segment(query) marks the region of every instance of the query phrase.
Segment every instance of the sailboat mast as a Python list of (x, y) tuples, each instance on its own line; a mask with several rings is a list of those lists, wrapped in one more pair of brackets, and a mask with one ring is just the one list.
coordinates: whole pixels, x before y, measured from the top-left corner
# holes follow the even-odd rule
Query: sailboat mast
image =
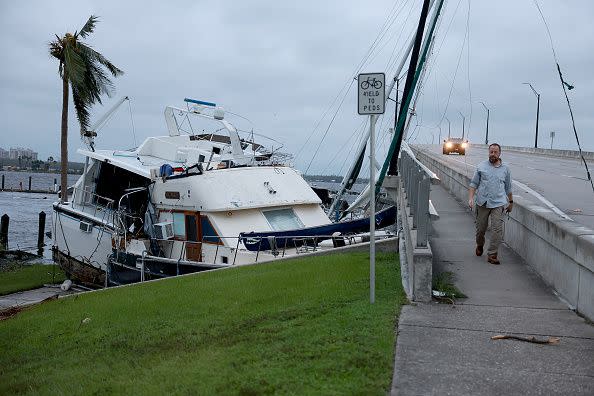
[[(404, 89), (403, 94), (403, 98), (407, 98), (411, 90), (413, 82), (415, 71), (417, 69), (419, 54), (421, 47), (423, 35), (429, 10), (429, 0), (424, 0), (415, 38), (414, 46), (412, 51)], [(388, 172), (391, 175), (396, 173), (396, 166), (397, 156), (393, 156), (391, 160)], [(399, 119), (405, 118), (406, 119), (408, 111), (408, 105), (406, 106), (401, 106), (399, 110)], [(395, 134), (397, 131), (397, 121), (394, 125)], [(397, 146), (396, 152), (398, 152), (400, 147), (400, 142)]]
[(397, 164), (396, 163), (402, 140), (404, 125), (406, 118), (401, 116), (406, 114), (406, 110), (403, 114), (403, 109), (407, 109), (412, 99), (412, 94), (422, 72), (429, 48), (431, 47), (431, 43), (444, 0), (439, 0), (439, 2), (429, 31), (424, 44), (423, 52), (419, 60), (419, 64), (416, 68), (412, 82), (411, 90), (403, 96), (403, 102), (401, 106), (401, 110), (398, 124), (395, 129), (395, 134), (389, 149), (388, 154), (376, 183), (376, 193), (378, 193), (388, 170), (388, 166), (392, 163)]
[[(336, 212), (336, 208), (342, 196), (349, 185), (351, 180), (353, 183), (359, 172), (361, 167), (359, 158), (363, 158), (369, 136), (370, 129), (367, 127), (367, 133), (363, 138), (359, 147), (358, 148), (356, 157), (358, 160), (354, 161), (342, 181), (339, 189), (333, 201), (329, 211), (331, 215)], [(413, 48), (416, 37), (413, 36), (410, 41), (401, 59), (400, 63), (396, 69), (394, 76), (389, 86), (386, 91), (385, 104), (388, 101), (391, 93), (397, 83), (400, 74)], [(429, 0), (429, 10), (433, 7), (435, 0)], [(370, 180), (370, 185), (375, 182)], [(374, 121), (377, 122), (377, 116)]]

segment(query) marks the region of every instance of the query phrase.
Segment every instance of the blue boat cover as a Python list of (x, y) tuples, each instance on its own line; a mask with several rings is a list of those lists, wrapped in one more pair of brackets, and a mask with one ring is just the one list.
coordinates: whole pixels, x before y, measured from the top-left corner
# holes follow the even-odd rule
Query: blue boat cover
[[(325, 225), (284, 231), (277, 231), (240, 233), (240, 240), (249, 251), (259, 251), (297, 247), (308, 244), (311, 244), (332, 238), (334, 234), (338, 232), (342, 236), (370, 231), (369, 230), (369, 217), (364, 218)], [(375, 214), (376, 229), (380, 229), (395, 223), (396, 219), (396, 206), (391, 206)]]

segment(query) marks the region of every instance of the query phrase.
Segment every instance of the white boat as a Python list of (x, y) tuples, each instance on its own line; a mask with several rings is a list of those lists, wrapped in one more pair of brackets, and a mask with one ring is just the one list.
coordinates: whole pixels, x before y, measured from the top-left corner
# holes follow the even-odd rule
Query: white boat
[[(86, 134), (89, 149), (77, 151), (86, 158), (85, 171), (75, 185), (69, 203), (55, 203), (53, 213), (54, 237), (53, 256), (69, 276), (88, 284), (117, 284), (202, 270), (271, 260), (345, 244), (345, 239), (332, 235), (299, 235), (293, 231), (290, 247), (280, 246), (266, 237), (267, 249), (246, 248), (247, 239), (240, 237), (241, 233), (271, 233), (297, 229), (310, 230), (332, 223), (321, 206), (321, 201), (298, 171), (285, 164), (288, 156), (265, 148), (251, 139), (241, 139), (237, 130), (225, 117), (224, 111), (212, 103), (186, 99), (187, 109), (168, 106), (164, 112), (169, 135), (148, 138), (136, 149), (127, 151), (109, 150), (94, 150), (93, 131)], [(321, 241), (332, 237), (333, 242), (326, 246)], [(347, 238), (346, 243), (352, 242), (354, 238)]]

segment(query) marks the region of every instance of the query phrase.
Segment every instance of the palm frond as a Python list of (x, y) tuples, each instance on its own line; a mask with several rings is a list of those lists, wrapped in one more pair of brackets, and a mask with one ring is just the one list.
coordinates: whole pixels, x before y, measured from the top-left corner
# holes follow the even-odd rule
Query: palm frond
[(83, 83), (84, 77), (86, 71), (85, 62), (84, 60), (71, 43), (67, 42), (63, 49), (64, 55), (64, 71), (67, 75), (72, 84), (77, 86)]
[(98, 62), (102, 65), (106, 67), (109, 72), (115, 77), (122, 75), (124, 72), (113, 64), (101, 54), (93, 49), (93, 48), (83, 43), (79, 43), (79, 50), (91, 59)]
[(50, 55), (58, 59), (58, 60), (62, 60), (63, 58), (63, 50), (62, 39), (56, 35), (56, 40), (52, 41), (48, 43), (49, 51)]
[(124, 73), (102, 55), (83, 42), (79, 41), (79, 37), (84, 38), (94, 31), (98, 18), (92, 15), (80, 31), (73, 34), (67, 33), (61, 38), (56, 36), (57, 40), (49, 43), (50, 55), (60, 60), (59, 70), (60, 76), (67, 79), (71, 87), (73, 100), (76, 114), (83, 134), (88, 129), (90, 122), (90, 109), (96, 103), (101, 103), (101, 95), (111, 96), (116, 88), (110, 78), (109, 73), (115, 77)]
[(89, 128), (90, 122), (90, 109), (91, 105), (85, 97), (86, 93), (80, 91), (79, 87), (72, 86), (72, 93), (73, 99), (76, 115), (80, 125), (82, 134), (85, 130)]
[(86, 36), (93, 32), (95, 28), (96, 22), (98, 22), (98, 17), (91, 15), (83, 27), (78, 34), (81, 38), (86, 38)]

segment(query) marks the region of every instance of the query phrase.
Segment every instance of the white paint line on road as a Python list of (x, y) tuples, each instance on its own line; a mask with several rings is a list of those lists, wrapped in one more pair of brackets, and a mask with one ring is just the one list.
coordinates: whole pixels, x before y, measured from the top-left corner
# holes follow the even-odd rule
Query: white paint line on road
[(541, 201), (544, 204), (548, 207), (554, 212), (563, 218), (572, 221), (574, 220), (568, 216), (562, 211), (549, 201), (543, 196), (535, 191), (524, 184), (514, 179), (512, 182)]

